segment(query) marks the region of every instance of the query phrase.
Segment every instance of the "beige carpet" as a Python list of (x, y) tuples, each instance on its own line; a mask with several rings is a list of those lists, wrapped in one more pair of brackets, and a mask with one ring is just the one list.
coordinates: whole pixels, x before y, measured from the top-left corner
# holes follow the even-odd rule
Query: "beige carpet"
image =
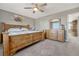
[(15, 54), (15, 56), (79, 56), (79, 45), (78, 44), (76, 45), (75, 43), (67, 42), (63, 43), (51, 40), (47, 40), (49, 39), (42, 41), (29, 47), (22, 50)]
[[(67, 42), (63, 43), (51, 40), (46, 39), (46, 40), (39, 42), (33, 45), (23, 49), (15, 54), (14, 56), (79, 56), (79, 46), (77, 43), (76, 45), (77, 41), (76, 43), (70, 42)], [(0, 45), (0, 55), (2, 55), (2, 45)]]

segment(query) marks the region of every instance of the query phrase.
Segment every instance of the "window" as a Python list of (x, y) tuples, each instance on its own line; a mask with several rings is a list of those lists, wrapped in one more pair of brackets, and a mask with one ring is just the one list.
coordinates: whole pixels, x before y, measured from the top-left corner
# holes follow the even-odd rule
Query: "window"
[(57, 22), (51, 22), (51, 29), (56, 29), (56, 30), (60, 28), (60, 24), (58, 20)]

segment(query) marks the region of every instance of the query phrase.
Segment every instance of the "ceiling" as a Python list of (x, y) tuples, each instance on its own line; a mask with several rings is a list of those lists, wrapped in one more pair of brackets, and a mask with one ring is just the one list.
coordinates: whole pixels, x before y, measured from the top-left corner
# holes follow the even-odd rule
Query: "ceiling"
[(74, 8), (75, 8), (79, 7), (79, 3), (73, 3), (75, 4), (71, 3), (47, 3), (47, 7), (46, 5), (44, 9), (45, 9), (45, 12), (42, 12), (44, 13), (37, 11), (34, 15), (33, 12), (31, 9), (24, 9), (24, 7), (31, 7), (33, 5), (30, 3), (0, 3), (0, 9), (1, 9), (12, 12), (22, 15), (32, 18), (36, 19), (42, 17), (53, 14), (59, 12), (60, 12)]

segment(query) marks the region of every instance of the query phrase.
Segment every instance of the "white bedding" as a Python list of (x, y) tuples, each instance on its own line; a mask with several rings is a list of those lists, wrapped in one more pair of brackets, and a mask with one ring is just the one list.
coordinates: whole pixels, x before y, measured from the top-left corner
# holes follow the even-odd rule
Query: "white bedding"
[(16, 32), (9, 32), (8, 35), (10, 36), (15, 35), (26, 34), (27, 34), (39, 32), (41, 31), (18, 31)]
[(9, 36), (14, 35), (27, 34), (38, 32), (41, 32), (39, 31), (30, 31), (26, 28), (11, 28), (6, 31), (4, 32), (8, 33)]

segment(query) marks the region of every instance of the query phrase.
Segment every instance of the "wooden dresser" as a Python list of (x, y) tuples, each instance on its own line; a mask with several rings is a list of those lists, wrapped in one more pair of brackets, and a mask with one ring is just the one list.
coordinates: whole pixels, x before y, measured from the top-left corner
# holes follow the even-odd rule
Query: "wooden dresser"
[(49, 39), (55, 40), (59, 41), (64, 42), (65, 38), (64, 37), (64, 30), (46, 30), (46, 38)]
[(64, 32), (65, 34), (64, 30), (58, 30), (58, 41), (64, 42), (65, 40), (65, 38), (64, 35), (65, 37)]
[(47, 30), (46, 33), (46, 38), (48, 39), (57, 40), (57, 31), (55, 30)]

